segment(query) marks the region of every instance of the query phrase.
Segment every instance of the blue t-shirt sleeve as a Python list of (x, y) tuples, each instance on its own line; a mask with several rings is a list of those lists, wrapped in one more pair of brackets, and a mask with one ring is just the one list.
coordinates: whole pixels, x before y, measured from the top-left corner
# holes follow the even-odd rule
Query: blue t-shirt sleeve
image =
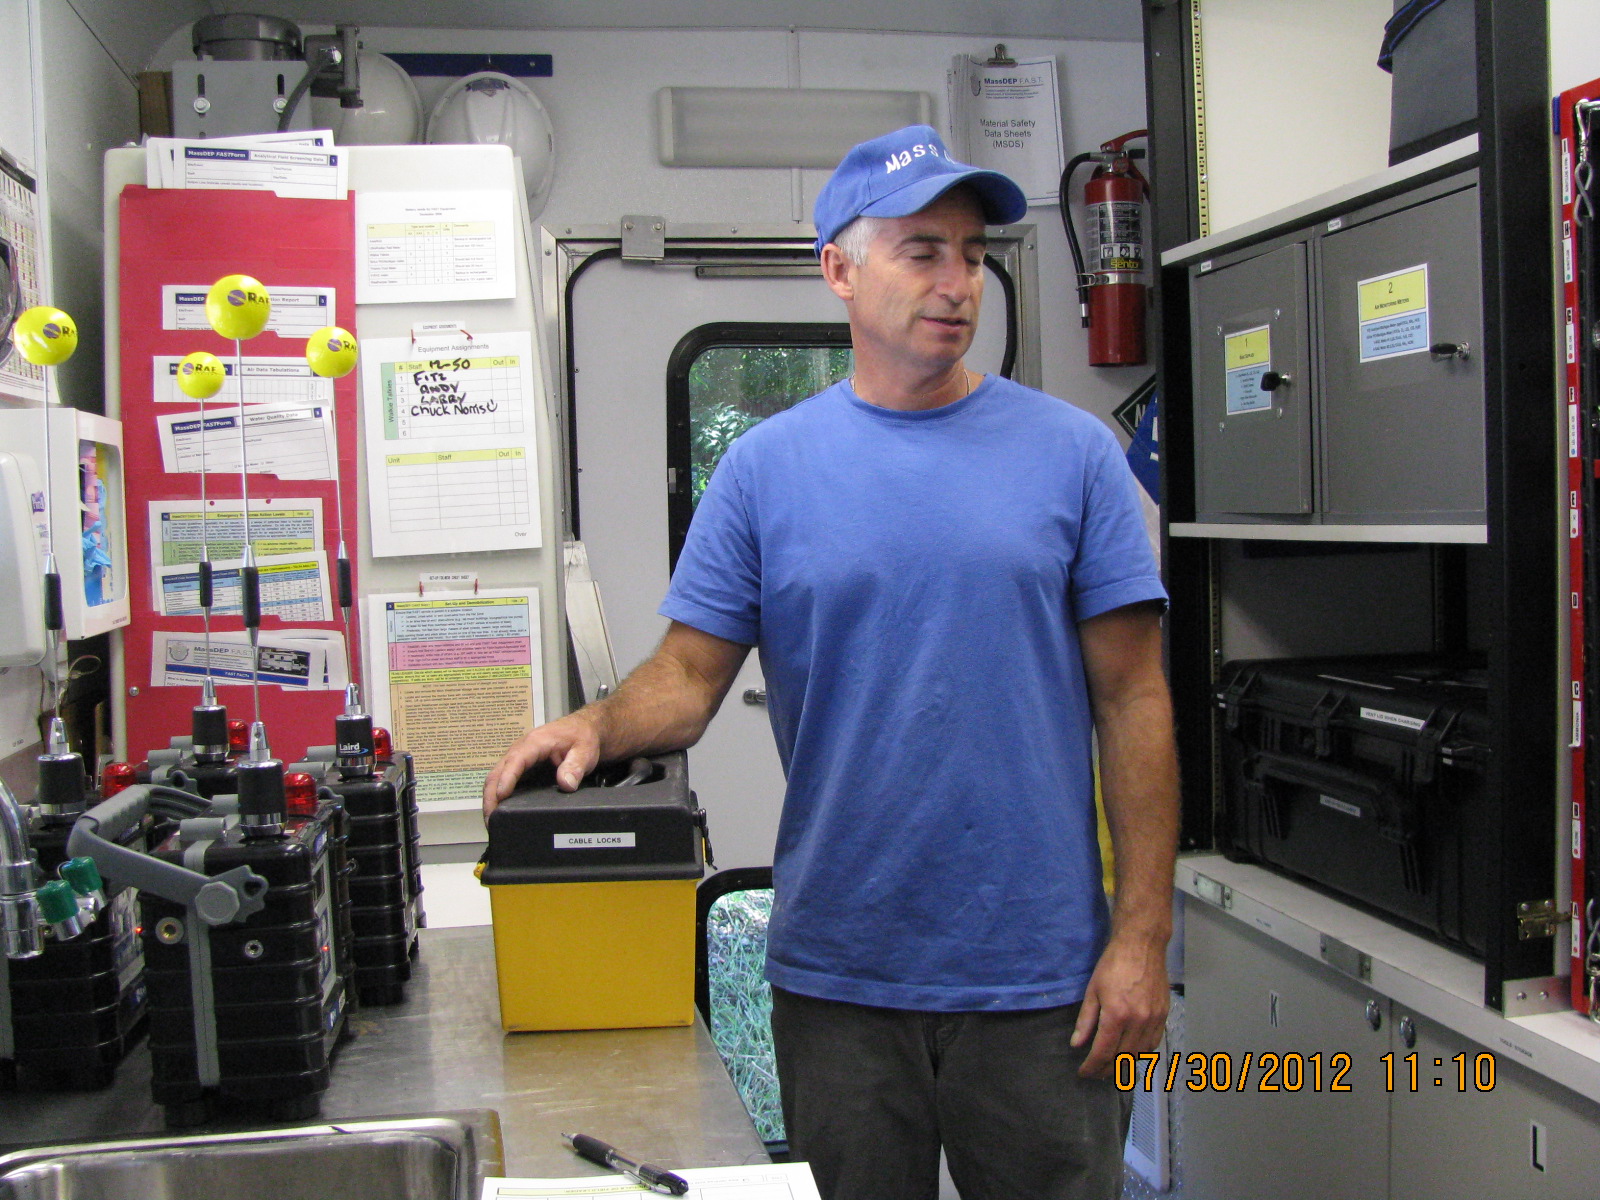
[(737, 469), (737, 446), (731, 447), (718, 466), (697, 507), (659, 614), (726, 640), (753, 646), (759, 641), (761, 608), (761, 566), (757, 539)]
[(1080, 622), (1131, 603), (1167, 599), (1148, 538), (1137, 490), (1137, 482), (1111, 432), (1101, 427), (1087, 457), (1081, 525), (1072, 573), (1071, 598), (1073, 620)]

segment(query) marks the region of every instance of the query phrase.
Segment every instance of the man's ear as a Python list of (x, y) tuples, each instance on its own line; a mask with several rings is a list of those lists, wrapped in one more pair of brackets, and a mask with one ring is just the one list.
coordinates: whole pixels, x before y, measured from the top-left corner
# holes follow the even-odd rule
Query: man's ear
[(853, 300), (855, 291), (854, 274), (856, 266), (836, 244), (830, 242), (824, 245), (821, 256), (821, 268), (824, 279), (834, 294), (844, 301), (848, 302)]

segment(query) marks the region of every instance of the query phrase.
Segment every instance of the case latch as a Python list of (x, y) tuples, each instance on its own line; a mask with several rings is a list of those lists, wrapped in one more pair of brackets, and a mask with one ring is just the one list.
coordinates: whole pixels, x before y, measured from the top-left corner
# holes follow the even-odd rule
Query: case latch
[(1521, 941), (1553, 937), (1559, 926), (1571, 920), (1571, 914), (1559, 908), (1553, 898), (1538, 901), (1520, 902), (1517, 907), (1518, 937)]

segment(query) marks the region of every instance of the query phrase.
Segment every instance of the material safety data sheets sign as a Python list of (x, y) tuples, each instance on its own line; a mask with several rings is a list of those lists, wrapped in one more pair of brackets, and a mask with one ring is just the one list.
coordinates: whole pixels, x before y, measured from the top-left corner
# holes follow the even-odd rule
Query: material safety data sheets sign
[(363, 342), (363, 403), (373, 557), (539, 548), (541, 538), (533, 351), (528, 332), (482, 334), (443, 344), (431, 343), (424, 354), (407, 338), (368, 339)]
[(544, 720), (539, 592), (530, 587), (461, 592), (379, 594), (367, 597), (365, 629), (369, 648), (369, 697), (375, 717), (415, 758), (418, 803), (435, 808), (477, 808), (486, 774), (513, 741)]

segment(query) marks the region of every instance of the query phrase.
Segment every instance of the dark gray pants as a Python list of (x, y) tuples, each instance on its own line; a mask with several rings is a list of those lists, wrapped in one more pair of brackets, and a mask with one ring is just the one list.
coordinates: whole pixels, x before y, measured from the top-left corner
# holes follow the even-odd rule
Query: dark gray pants
[(803, 996), (774, 987), (772, 1025), (784, 1117), (793, 1160), (810, 1162), (823, 1200), (935, 1200), (941, 1143), (962, 1200), (1113, 1200), (1121, 1194), (1122, 1153), (1132, 1101), (1108, 1080), (1083, 1080), (1076, 1071), (1088, 1049), (1069, 1046), (1078, 1006), (1011, 1012), (938, 1013), (861, 1006)]

